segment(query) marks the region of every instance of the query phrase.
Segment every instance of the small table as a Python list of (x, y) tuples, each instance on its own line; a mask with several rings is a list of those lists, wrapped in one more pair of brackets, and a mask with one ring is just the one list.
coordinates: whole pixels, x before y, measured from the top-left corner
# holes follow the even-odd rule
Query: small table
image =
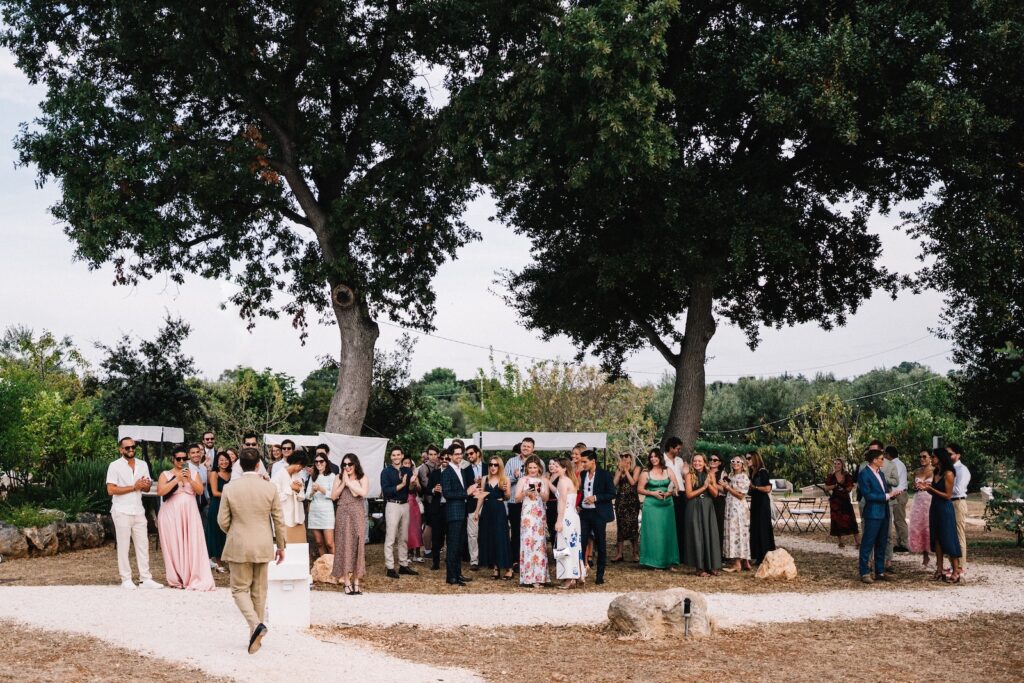
[[(829, 508), (818, 506), (818, 498), (800, 498), (798, 499), (781, 499), (776, 501), (779, 506), (779, 515), (775, 522), (774, 528), (779, 530), (780, 522), (782, 530), (789, 530), (791, 523), (795, 532), (810, 532), (816, 529), (827, 531), (823, 523), (824, 516)], [(800, 518), (806, 518), (808, 522), (805, 528), (801, 528)]]

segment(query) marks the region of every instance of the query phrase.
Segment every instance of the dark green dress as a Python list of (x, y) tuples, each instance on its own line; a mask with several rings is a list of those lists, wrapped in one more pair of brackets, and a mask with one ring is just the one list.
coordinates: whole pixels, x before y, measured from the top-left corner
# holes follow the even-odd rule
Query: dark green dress
[[(706, 572), (717, 571), (722, 567), (721, 546), (713, 499), (709, 491), (704, 491), (699, 496), (687, 500), (686, 518), (687, 530), (685, 541), (683, 562), (687, 565)], [(708, 475), (707, 471), (698, 472), (690, 471), (697, 478), (692, 488), (699, 489), (704, 485)]]
[[(680, 564), (677, 544), (673, 500), (671, 496), (663, 500), (647, 495), (643, 504), (640, 531), (640, 565), (661, 569)], [(667, 476), (662, 480), (648, 479), (647, 490), (654, 491), (668, 491), (670, 480)]]

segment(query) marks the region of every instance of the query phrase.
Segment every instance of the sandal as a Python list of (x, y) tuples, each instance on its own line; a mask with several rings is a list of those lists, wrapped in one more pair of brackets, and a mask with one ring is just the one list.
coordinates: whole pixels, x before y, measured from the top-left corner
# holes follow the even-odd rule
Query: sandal
[(941, 580), (945, 580), (945, 576), (941, 569), (937, 570), (932, 574), (931, 579), (936, 581)]
[(345, 584), (343, 588), (344, 592), (346, 595), (350, 595), (354, 594), (353, 588), (350, 584)]
[(510, 572), (502, 576), (503, 580), (509, 581), (513, 579), (514, 577), (513, 573), (510, 570)]

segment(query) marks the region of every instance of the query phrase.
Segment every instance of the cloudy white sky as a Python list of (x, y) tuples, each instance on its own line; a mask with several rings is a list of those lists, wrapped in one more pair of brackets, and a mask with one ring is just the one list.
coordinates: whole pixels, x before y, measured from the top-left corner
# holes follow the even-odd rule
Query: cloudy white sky
[[(213, 378), (226, 368), (242, 365), (273, 368), (302, 378), (317, 365), (317, 356), (338, 354), (338, 334), (333, 327), (314, 327), (304, 347), (287, 321), (261, 320), (251, 333), (232, 308), (220, 309), (230, 289), (222, 283), (190, 278), (181, 287), (160, 278), (131, 289), (112, 286), (112, 269), (91, 270), (73, 258), (73, 247), (47, 209), (57, 198), (56, 186), (36, 187), (34, 169), (17, 167), (12, 142), (20, 124), (36, 116), (43, 89), (30, 86), (6, 52), (0, 51), (0, 306), (0, 325), (20, 324), (72, 337), (94, 361), (94, 342), (111, 343), (123, 334), (151, 337), (167, 313), (187, 319), (194, 329), (184, 348), (194, 357), (201, 373)], [(710, 345), (709, 380), (732, 380), (739, 376), (826, 371), (845, 376), (918, 359), (940, 372), (950, 369), (947, 343), (929, 334), (938, 325), (942, 299), (933, 292), (917, 295), (906, 293), (894, 301), (880, 294), (865, 303), (844, 328), (826, 332), (810, 324), (782, 330), (765, 330), (758, 350), (750, 351), (738, 329), (722, 325)], [(435, 282), (438, 300), (435, 334), (526, 356), (571, 359), (575, 351), (564, 337), (546, 342), (522, 324), (496, 293), (493, 283), (497, 270), (518, 267), (529, 260), (529, 242), (489, 219), (494, 205), (485, 197), (468, 207), (467, 220), (484, 238), (462, 250), (457, 261), (443, 265)], [(488, 365), (488, 351), (415, 334), (418, 341), (413, 362), (414, 377), (436, 366), (451, 367), (463, 378)], [(912, 272), (917, 266), (918, 245), (893, 228), (894, 218), (876, 217), (871, 225), (882, 237), (885, 249), (884, 265), (900, 272)], [(667, 368), (659, 353), (648, 348), (634, 355), (626, 365), (637, 382), (654, 381)], [(401, 330), (382, 325), (379, 347), (393, 348)]]

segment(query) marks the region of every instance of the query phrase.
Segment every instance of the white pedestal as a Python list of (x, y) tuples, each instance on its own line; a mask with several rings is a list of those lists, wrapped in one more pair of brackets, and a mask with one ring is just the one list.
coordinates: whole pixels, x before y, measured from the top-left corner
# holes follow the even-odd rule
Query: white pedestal
[(279, 565), (271, 561), (268, 570), (268, 582), (267, 617), (268, 625), (278, 629), (304, 629), (309, 627), (311, 618), (309, 558), (309, 544), (287, 544), (284, 561)]

